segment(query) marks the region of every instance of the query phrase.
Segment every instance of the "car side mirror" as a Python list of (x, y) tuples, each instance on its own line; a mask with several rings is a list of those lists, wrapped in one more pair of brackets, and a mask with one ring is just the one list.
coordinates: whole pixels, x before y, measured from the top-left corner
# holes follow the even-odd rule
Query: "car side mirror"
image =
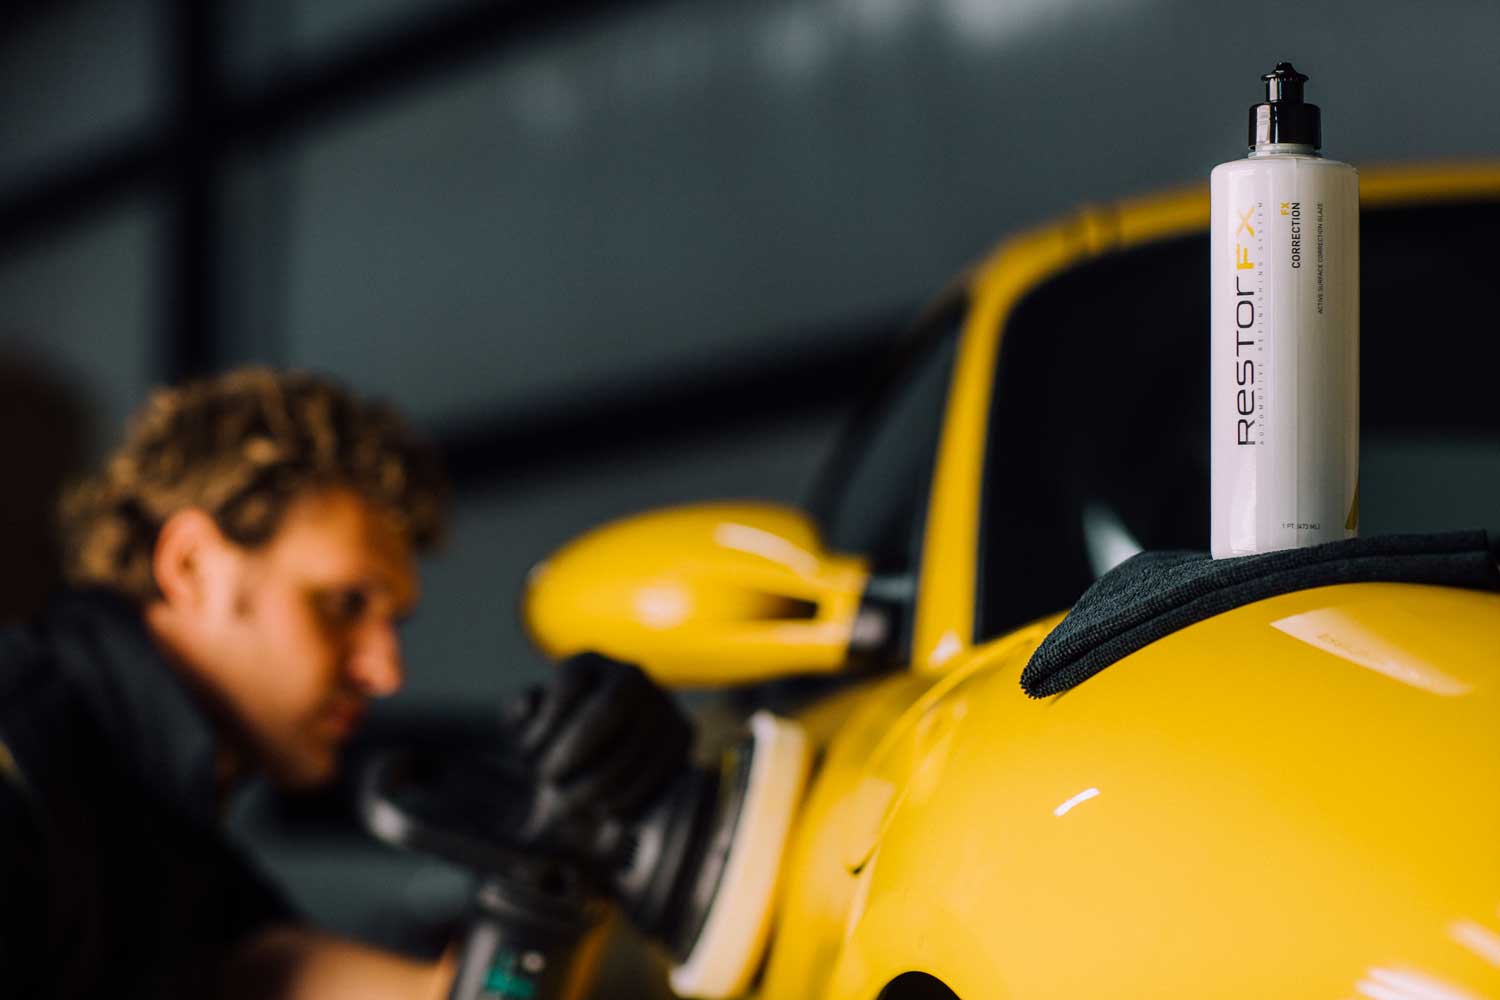
[(837, 672), (847, 664), (853, 651), (882, 641), (888, 624), (882, 616), (860, 613), (870, 572), (865, 559), (833, 554), (823, 548), (811, 518), (796, 509), (765, 503), (712, 503), (655, 510), (608, 524), (576, 539), (535, 567), (527, 580), (522, 615), (535, 645), (554, 659), (590, 650), (639, 665), (661, 683), (676, 686), (724, 685), (761, 681), (784, 675)]

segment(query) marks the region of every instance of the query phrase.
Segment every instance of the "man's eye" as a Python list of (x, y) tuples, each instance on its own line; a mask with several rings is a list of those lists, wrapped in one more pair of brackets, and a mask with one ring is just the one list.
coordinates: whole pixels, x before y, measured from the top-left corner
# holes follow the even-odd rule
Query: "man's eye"
[(369, 607), (369, 596), (361, 589), (347, 589), (322, 593), (318, 602), (319, 608), (326, 620), (332, 624), (341, 625), (351, 624), (359, 620)]

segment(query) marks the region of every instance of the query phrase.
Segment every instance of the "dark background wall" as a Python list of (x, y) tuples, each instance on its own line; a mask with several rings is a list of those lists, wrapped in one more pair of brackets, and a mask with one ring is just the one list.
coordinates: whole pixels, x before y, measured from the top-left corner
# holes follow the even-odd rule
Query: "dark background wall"
[[(1001, 235), (1087, 202), (1204, 180), (1213, 164), (1242, 154), (1245, 110), (1270, 64), (1289, 57), (1312, 76), (1329, 155), (1363, 164), (1500, 152), (1499, 6), (1485, 0), (1433, 4), (1268, 2), (1249, 8), (1178, 0), (664, 0), (612, 4), (390, 0), (60, 0), (12, 5), (0, 43), (0, 388), (7, 402), (5, 537), (8, 610), (33, 604), (49, 572), (35, 534), (56, 483), (108, 447), (151, 384), (244, 361), (314, 367), (397, 402), (451, 449), (459, 488), (454, 544), (425, 564), (426, 603), (407, 633), (410, 684), (385, 713), (439, 712), (490, 703), (545, 668), (525, 645), (512, 612), (528, 565), (597, 521), (651, 505), (732, 494), (797, 500), (830, 442), (839, 416), (901, 319)], [(316, 911), (345, 926), (369, 927), (367, 900), (346, 886), (379, 882), (341, 845), (279, 847), (264, 848)], [(399, 869), (408, 904), (450, 876)]]

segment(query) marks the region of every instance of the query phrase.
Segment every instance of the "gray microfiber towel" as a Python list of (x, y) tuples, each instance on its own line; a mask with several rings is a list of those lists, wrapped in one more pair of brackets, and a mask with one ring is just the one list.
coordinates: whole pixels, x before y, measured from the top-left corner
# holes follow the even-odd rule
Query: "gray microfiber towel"
[(1063, 693), (1136, 650), (1189, 625), (1237, 607), (1277, 595), (1327, 585), (1360, 582), (1418, 583), (1500, 591), (1497, 552), (1483, 530), (1432, 534), (1382, 536), (1344, 540), (1312, 547), (1218, 560), (1201, 551), (1151, 551), (1139, 553), (1096, 581), (1035, 651), (1021, 677), (1022, 687), (1030, 697), (1040, 698)]

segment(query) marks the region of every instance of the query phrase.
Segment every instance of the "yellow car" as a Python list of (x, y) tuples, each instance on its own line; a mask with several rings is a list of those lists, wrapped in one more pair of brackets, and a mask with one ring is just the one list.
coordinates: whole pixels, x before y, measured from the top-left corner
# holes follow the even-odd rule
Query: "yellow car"
[[(535, 642), (553, 656), (591, 649), (641, 664), (658, 680), (677, 687), (748, 685), (776, 695), (811, 747), (811, 773), (784, 840), (769, 846), (777, 890), (737, 925), (746, 946), (715, 985), (687, 984), (696, 994), (868, 1000), (1168, 997), (1459, 1000), (1500, 996), (1500, 592), (1369, 581), (1299, 589), (1243, 604), (1159, 637), (1057, 695), (1030, 697), (1019, 680), (1041, 641), (1096, 578), (1138, 549), (1207, 547), (1208, 192), (1197, 189), (1095, 208), (1009, 240), (955, 284), (920, 323), (898, 367), (856, 422), (808, 512), (739, 502), (661, 510), (603, 527), (566, 546), (532, 575), (523, 610)], [(1500, 415), (1500, 333), (1490, 223), (1500, 218), (1500, 165), (1363, 171), (1363, 424), (1368, 441), (1447, 441), (1462, 428), (1492, 462)], [(1450, 483), (1430, 467), (1393, 476), (1406, 490), (1364, 488), (1366, 525), (1430, 529), (1485, 500), (1477, 463), (1460, 461)], [(765, 685), (810, 674), (842, 682)]]

